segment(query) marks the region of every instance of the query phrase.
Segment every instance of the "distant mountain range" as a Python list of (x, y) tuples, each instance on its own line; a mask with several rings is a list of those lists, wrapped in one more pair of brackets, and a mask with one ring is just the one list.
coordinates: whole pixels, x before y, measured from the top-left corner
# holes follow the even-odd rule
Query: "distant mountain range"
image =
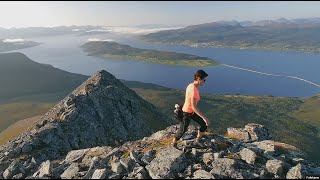
[(0, 39), (14, 38), (24, 38), (39, 37), (43, 36), (64, 35), (71, 34), (78, 35), (82, 35), (98, 30), (103, 30), (103, 26), (78, 26), (72, 25), (74, 26), (68, 26), (48, 27), (37, 27), (17, 28), (12, 28), (8, 29), (0, 27)]
[(238, 24), (244, 27), (249, 26), (265, 26), (279, 24), (288, 24), (303, 25), (310, 24), (308, 25), (320, 24), (320, 18), (307, 18), (291, 19), (291, 20), (284, 18), (279, 18), (281, 19), (273, 20), (269, 20), (251, 21), (234, 21), (236, 20), (228, 21), (217, 21), (217, 23), (228, 25), (236, 25)]
[(165, 28), (172, 28), (181, 27), (185, 27), (185, 25), (181, 24), (142, 24), (138, 25), (131, 26), (129, 27), (144, 28), (149, 29), (158, 28), (156, 29)]
[(245, 49), (258, 49), (281, 50), (311, 52), (320, 52), (320, 18), (300, 19), (288, 20), (283, 18), (276, 20), (264, 20), (255, 22), (247, 21), (240, 22), (234, 21), (221, 21), (196, 25), (186, 27), (181, 29), (173, 30), (167, 30), (140, 36), (144, 40), (154, 42), (171, 43), (191, 46), (196, 47), (225, 47)]

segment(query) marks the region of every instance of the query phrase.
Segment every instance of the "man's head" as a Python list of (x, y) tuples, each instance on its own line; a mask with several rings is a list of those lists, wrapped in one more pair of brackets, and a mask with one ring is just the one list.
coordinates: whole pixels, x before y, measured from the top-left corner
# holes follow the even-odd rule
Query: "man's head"
[(194, 79), (195, 81), (199, 81), (200, 86), (201, 85), (206, 81), (206, 77), (209, 75), (203, 70), (197, 70), (195, 74), (194, 75)]

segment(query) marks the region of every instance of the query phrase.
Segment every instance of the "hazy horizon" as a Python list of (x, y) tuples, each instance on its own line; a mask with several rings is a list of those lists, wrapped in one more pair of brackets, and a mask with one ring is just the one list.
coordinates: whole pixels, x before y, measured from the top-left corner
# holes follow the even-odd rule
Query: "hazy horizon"
[(74, 25), (79, 26), (87, 25), (98, 26), (128, 26), (149, 25), (178, 26), (185, 26), (220, 21), (249, 21), (272, 20), (283, 18), (289, 19), (310, 18), (320, 17), (320, 2), (307, 1), (274, 1), (270, 2), (262, 1), (239, 1), (202, 1), (198, 2), (194, 1), (170, 1), (166, 2), (162, 1), (150, 1), (146, 2), (134, 1), (122, 1), (118, 2), (114, 1), (69, 1), (65, 2), (59, 1), (0, 1), (0, 27), (4, 28), (45, 27), (70, 26)]

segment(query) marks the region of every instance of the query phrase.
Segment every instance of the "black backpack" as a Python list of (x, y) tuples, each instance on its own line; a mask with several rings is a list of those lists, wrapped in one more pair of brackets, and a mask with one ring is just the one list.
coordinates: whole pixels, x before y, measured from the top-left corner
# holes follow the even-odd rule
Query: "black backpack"
[(174, 117), (174, 119), (178, 120), (179, 122), (183, 121), (183, 113), (182, 109), (183, 105), (181, 104), (175, 104)]

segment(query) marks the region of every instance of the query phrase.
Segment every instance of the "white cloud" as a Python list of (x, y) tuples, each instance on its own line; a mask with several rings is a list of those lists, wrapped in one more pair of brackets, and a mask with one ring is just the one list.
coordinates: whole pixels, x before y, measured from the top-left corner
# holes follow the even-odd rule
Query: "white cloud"
[(102, 29), (98, 29), (96, 30), (89, 30), (85, 32), (107, 32), (107, 30)]
[(178, 27), (162, 28), (148, 28), (150, 29), (142, 28), (129, 27), (123, 26), (118, 26), (116, 27), (106, 27), (104, 28), (111, 32), (121, 33), (128, 34), (145, 34), (152, 33), (160, 31), (167, 30), (180, 29), (184, 27)]
[(24, 39), (4, 39), (3, 42), (24, 42)]
[(104, 39), (104, 40), (97, 38), (89, 38), (88, 41), (115, 41), (111, 39)]

